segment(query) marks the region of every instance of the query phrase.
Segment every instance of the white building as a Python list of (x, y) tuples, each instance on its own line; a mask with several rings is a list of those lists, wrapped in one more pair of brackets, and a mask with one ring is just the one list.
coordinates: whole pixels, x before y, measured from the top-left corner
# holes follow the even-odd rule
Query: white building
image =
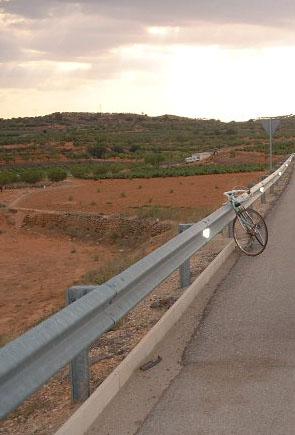
[(200, 152), (202, 153), (198, 153), (192, 154), (192, 156), (185, 158), (185, 162), (188, 163), (190, 163), (204, 160), (208, 158), (212, 155), (212, 152)]

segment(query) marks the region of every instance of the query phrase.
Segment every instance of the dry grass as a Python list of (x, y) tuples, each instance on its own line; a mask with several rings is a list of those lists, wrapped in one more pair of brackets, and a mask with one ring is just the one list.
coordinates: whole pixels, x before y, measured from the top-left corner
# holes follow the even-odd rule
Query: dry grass
[(181, 208), (173, 207), (167, 207), (155, 205), (147, 205), (140, 208), (133, 208), (133, 213), (143, 218), (149, 218), (158, 219), (161, 221), (172, 221), (176, 223), (196, 222), (211, 213), (213, 211), (209, 208), (202, 208), (204, 207), (196, 208), (189, 208), (179, 207)]

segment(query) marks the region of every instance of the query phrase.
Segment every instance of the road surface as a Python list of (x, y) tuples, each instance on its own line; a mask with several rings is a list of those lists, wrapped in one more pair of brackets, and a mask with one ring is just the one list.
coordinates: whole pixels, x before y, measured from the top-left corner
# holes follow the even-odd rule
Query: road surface
[(264, 253), (255, 258), (241, 256), (231, 272), (221, 284), (206, 311), (203, 322), (185, 350), (183, 368), (164, 393), (137, 433), (141, 435), (242, 434), (248, 435), (267, 434), (282, 435), (295, 434), (295, 222), (295, 174), (293, 173), (290, 183), (267, 219), (269, 230), (269, 243)]
[(269, 243), (264, 253), (255, 258), (234, 254), (224, 263), (222, 270), (209, 282), (210, 291), (205, 290), (203, 295), (215, 293), (202, 319), (203, 304), (207, 303), (199, 296), (158, 346), (150, 357), (155, 359), (160, 353), (163, 360), (149, 371), (137, 370), (113, 400), (99, 416), (88, 431), (86, 435), (225, 435), (232, 434), (254, 435), (258, 434), (281, 435), (295, 434), (295, 232), (295, 172), (289, 184), (271, 211), (267, 220), (269, 231)]

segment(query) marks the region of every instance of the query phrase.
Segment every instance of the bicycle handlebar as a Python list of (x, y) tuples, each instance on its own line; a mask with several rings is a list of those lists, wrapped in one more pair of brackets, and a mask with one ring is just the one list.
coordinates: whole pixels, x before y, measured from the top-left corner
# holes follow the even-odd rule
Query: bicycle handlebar
[(238, 190), (233, 190), (225, 192), (224, 191), (224, 195), (230, 198), (230, 197), (235, 196), (233, 197), (238, 196), (239, 193), (245, 193), (250, 194), (251, 192), (251, 190), (249, 189), (245, 190), (247, 189), (236, 189)]

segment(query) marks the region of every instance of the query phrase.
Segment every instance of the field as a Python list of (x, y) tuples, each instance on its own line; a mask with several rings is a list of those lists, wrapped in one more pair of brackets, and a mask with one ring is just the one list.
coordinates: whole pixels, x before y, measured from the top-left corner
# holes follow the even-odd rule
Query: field
[(143, 213), (144, 209), (161, 208), (169, 210), (177, 209), (185, 212), (185, 210), (193, 212), (200, 208), (210, 211), (219, 206), (225, 199), (223, 192), (235, 186), (243, 186), (257, 179), (263, 174), (261, 172), (250, 173), (224, 174), (161, 178), (157, 179), (107, 180), (94, 181), (90, 180), (71, 180), (59, 187), (48, 189), (42, 189), (20, 198), (15, 204), (19, 207), (43, 210), (76, 211), (92, 212), (106, 214), (119, 213), (132, 214)]
[[(47, 232), (45, 228), (31, 228), (21, 227), (19, 213), (10, 213), (2, 207), (1, 222), (1, 245), (0, 260), (2, 267), (0, 320), (2, 344), (11, 339), (62, 307), (65, 303), (65, 292), (68, 287), (88, 276), (88, 281), (97, 277), (97, 273), (115, 261), (123, 267), (128, 264), (123, 261), (123, 257), (138, 258), (153, 249), (175, 233), (177, 222), (197, 221), (224, 203), (223, 191), (238, 185), (243, 186), (256, 181), (263, 174), (259, 173), (246, 173), (242, 174), (221, 174), (204, 176), (141, 180), (104, 180), (98, 181), (78, 180), (66, 181), (54, 187), (44, 189), (6, 190), (1, 193), (1, 204), (11, 205), (13, 209), (24, 208), (43, 210), (72, 211), (80, 211), (106, 215), (115, 214), (137, 215), (142, 218), (143, 223), (145, 219), (162, 220), (172, 223), (171, 230), (154, 238), (152, 242), (146, 240), (146, 250), (131, 243), (121, 244), (122, 240), (113, 239), (108, 242), (92, 242), (86, 237), (70, 237), (59, 232)], [(112, 267), (108, 273), (116, 273), (117, 269)]]
[[(266, 156), (268, 141), (259, 121), (250, 120), (243, 123), (190, 119), (171, 116), (153, 117), (129, 114), (103, 114), (58, 113), (42, 117), (0, 120), (0, 260), (2, 275), (0, 286), (0, 346), (4, 345), (66, 305), (66, 289), (75, 284), (101, 284), (176, 235), (179, 223), (196, 222), (218, 208), (225, 202), (223, 191), (254, 184), (267, 173), (268, 163)], [(126, 355), (135, 344), (181, 294), (176, 272), (117, 327), (106, 334), (91, 352), (92, 367), (91, 388), (95, 388)], [(72, 411), (67, 368), (15, 412), (3, 425), (4, 433), (28, 435), (34, 433), (51, 434)], [(278, 165), (288, 153), (294, 151), (295, 117), (285, 117), (274, 143), (274, 165)], [(194, 257), (193, 276), (197, 276), (223, 248), (226, 238), (219, 235)], [(212, 151), (211, 158), (200, 163), (184, 164), (185, 157), (199, 151)]]

